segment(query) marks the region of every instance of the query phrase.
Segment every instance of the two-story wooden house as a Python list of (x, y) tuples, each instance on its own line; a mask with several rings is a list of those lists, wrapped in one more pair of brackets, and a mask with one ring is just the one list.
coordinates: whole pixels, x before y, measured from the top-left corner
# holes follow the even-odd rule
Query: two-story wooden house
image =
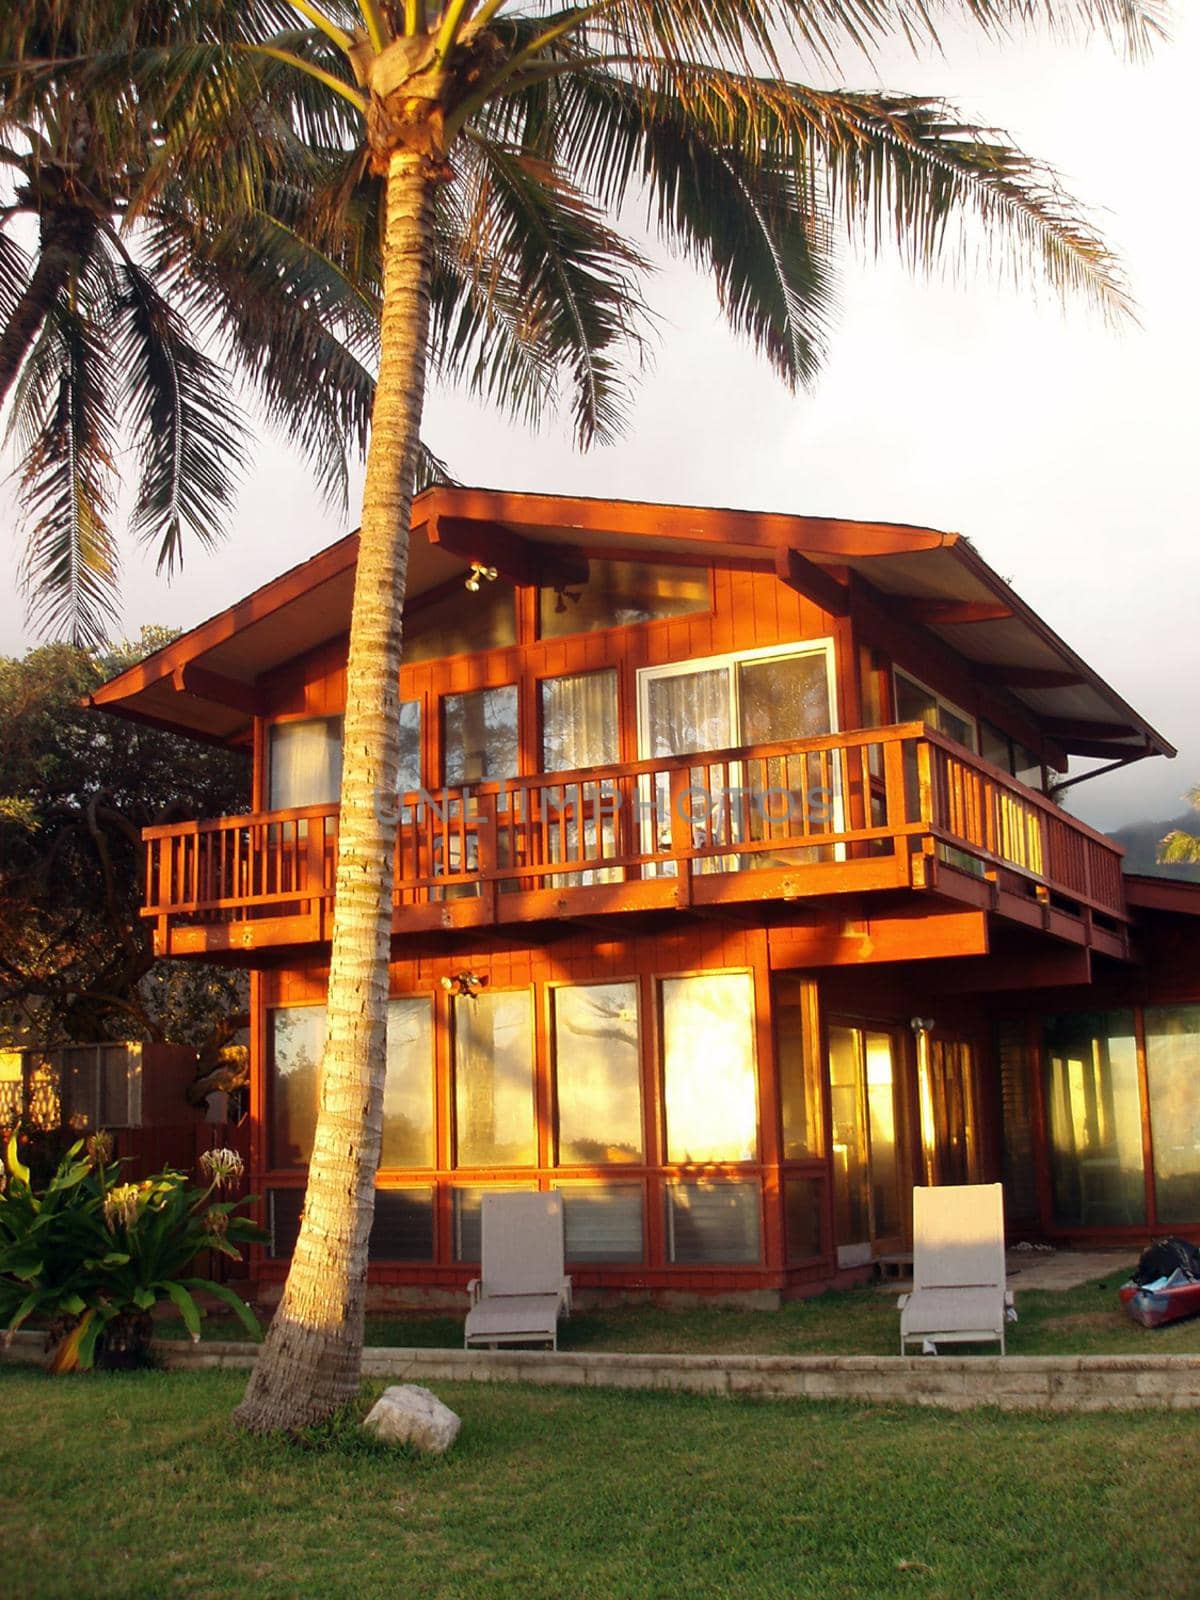
[[(563, 1189), (570, 1268), (582, 1289), (779, 1296), (829, 1282), (905, 1245), (913, 1183), (1003, 1178), (1013, 1235), (1132, 1239), (1200, 1224), (1200, 899), (1186, 887), (1123, 879), (1120, 850), (1047, 796), (1072, 755), (1124, 762), (1174, 751), (956, 535), (906, 526), (449, 488), (429, 491), (414, 504), (400, 715), (403, 726), (385, 1117), (371, 1279), (418, 1303), (457, 1294), (478, 1265), (480, 1194), (494, 1187)], [(296, 1232), (315, 1114), (337, 833), (340, 727), (356, 538), (346, 537), (98, 690), (98, 708), (253, 750), (254, 813), (148, 830), (146, 908), (161, 955), (238, 963), (252, 974), (253, 1173), (273, 1239), (253, 1266), (262, 1287), (281, 1281)]]

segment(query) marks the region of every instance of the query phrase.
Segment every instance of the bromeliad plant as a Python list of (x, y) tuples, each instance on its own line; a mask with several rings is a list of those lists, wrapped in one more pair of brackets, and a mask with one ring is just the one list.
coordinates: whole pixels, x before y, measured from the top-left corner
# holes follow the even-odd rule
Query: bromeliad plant
[(121, 1161), (113, 1161), (111, 1138), (102, 1132), (71, 1145), (44, 1191), (36, 1192), (13, 1135), (6, 1154), (7, 1175), (0, 1197), (0, 1325), (8, 1336), (32, 1317), (49, 1324), (52, 1372), (65, 1372), (93, 1366), (131, 1366), (145, 1361), (152, 1332), (151, 1310), (161, 1301), (172, 1301), (194, 1341), (199, 1339), (202, 1311), (194, 1296), (198, 1289), (225, 1302), (256, 1338), (261, 1330), (253, 1313), (227, 1286), (192, 1274), (197, 1256), (209, 1249), (240, 1261), (240, 1246), (265, 1236), (241, 1211), (250, 1201), (218, 1198), (242, 1176), (242, 1158), (232, 1150), (209, 1150), (199, 1158), (204, 1187), (193, 1186), (183, 1174), (167, 1169), (139, 1183), (122, 1181)]

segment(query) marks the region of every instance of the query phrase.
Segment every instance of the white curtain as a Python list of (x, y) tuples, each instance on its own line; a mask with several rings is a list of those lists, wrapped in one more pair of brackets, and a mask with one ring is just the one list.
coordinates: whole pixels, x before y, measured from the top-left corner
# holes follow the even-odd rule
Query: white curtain
[(314, 805), (335, 804), (339, 799), (341, 768), (342, 738), (341, 717), (305, 720), (274, 725), (270, 731), (269, 760), (269, 809), (275, 810)]
[(548, 773), (579, 770), (594, 766), (615, 764), (620, 759), (619, 748), (616, 671), (611, 669), (582, 674), (543, 679), (541, 685), (543, 738), (542, 769)]

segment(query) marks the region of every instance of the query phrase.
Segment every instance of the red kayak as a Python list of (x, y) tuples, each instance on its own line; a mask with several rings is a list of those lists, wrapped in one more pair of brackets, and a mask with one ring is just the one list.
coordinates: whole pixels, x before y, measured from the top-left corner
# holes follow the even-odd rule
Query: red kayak
[(1173, 1276), (1183, 1281), (1173, 1282), (1168, 1280), (1161, 1285), (1139, 1285), (1131, 1280), (1119, 1289), (1119, 1298), (1134, 1320), (1145, 1327), (1153, 1328), (1200, 1313), (1200, 1280), (1185, 1278), (1181, 1272)]

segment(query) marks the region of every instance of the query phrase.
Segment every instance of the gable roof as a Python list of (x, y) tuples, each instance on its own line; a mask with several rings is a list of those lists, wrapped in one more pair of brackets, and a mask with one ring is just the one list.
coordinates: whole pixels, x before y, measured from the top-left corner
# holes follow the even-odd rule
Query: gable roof
[[(851, 604), (857, 591), (882, 601), (887, 611), (929, 630), (1027, 708), (1036, 722), (1068, 753), (1125, 760), (1176, 751), (1027, 605), (960, 535), (917, 526), (726, 509), (438, 486), (413, 501), (408, 597), (436, 590), (478, 560), (518, 582), (568, 580), (586, 557), (679, 557), (769, 561), (786, 581), (810, 592), (827, 610)], [(272, 581), (95, 690), (90, 702), (99, 708), (224, 743), (247, 738), (257, 701), (257, 680), (274, 668), (348, 632), (358, 540), (350, 535)]]

